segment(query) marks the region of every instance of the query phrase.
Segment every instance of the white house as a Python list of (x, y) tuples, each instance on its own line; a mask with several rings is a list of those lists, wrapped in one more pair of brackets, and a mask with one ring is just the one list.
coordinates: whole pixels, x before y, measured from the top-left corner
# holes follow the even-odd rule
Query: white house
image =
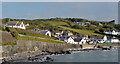
[(62, 36), (63, 32), (62, 30), (61, 32), (57, 32), (55, 33), (55, 37), (57, 37)]
[(85, 44), (87, 41), (86, 37), (83, 37), (79, 43), (80, 44)]
[(94, 35), (90, 36), (90, 39), (95, 42), (102, 43), (103, 43), (108, 40), (107, 37), (108, 36), (103, 36)]
[(114, 30), (110, 33), (113, 35), (118, 35), (118, 32)]
[(73, 41), (75, 40), (71, 37), (67, 37), (65, 40), (65, 42), (72, 44), (77, 44)]
[(59, 39), (62, 40), (66, 42), (66, 43), (75, 44), (85, 44), (87, 40), (86, 40), (85, 36), (84, 38), (75, 38), (70, 36), (68, 37), (63, 37)]
[(51, 32), (47, 30), (45, 31), (37, 31), (41, 34), (43, 34), (51, 37)]
[(26, 29), (26, 28), (23, 22), (15, 21), (10, 21), (6, 23), (5, 26), (6, 27), (11, 27), (15, 28)]
[(119, 32), (114, 30), (110, 31), (104, 31), (105, 34), (116, 35), (118, 35)]
[(114, 37), (115, 38), (111, 38), (110, 41), (112, 43), (116, 43), (120, 42), (120, 40)]
[(103, 39), (105, 41), (107, 41), (107, 36), (104, 36)]
[(78, 24), (84, 26), (85, 24), (85, 22), (75, 22)]

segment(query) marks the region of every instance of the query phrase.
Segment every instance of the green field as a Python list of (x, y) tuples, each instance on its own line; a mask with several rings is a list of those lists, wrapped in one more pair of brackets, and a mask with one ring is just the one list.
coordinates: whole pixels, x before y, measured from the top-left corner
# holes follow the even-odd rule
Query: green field
[(57, 38), (47, 36), (45, 35), (35, 33), (31, 33), (19, 32), (19, 34), (30, 36), (38, 37), (50, 39), (55, 39)]
[(65, 22), (55, 21), (46, 21), (45, 24), (49, 24), (53, 26), (65, 25), (69, 25)]
[(94, 31), (88, 30), (75, 29), (67, 27), (59, 26), (60, 27), (64, 29), (68, 30), (79, 33), (85, 35), (102, 35), (100, 34), (94, 33)]
[(49, 43), (61, 43), (62, 44), (66, 42), (52, 40), (50, 39), (42, 39), (38, 38), (26, 37), (18, 37), (17, 40), (21, 40), (30, 41), (37, 41)]

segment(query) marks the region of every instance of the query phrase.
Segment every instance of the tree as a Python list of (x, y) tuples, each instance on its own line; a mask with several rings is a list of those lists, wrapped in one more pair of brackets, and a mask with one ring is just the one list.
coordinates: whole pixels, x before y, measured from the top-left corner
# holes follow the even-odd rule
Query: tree
[(102, 28), (98, 30), (101, 32), (104, 32), (104, 29)]

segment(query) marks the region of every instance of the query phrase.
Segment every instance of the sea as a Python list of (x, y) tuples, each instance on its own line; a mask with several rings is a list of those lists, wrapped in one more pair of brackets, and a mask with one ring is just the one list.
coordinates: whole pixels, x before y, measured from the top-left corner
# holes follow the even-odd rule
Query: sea
[(117, 62), (120, 60), (118, 59), (120, 55), (119, 50), (120, 52), (119, 48), (120, 50), (120, 48), (116, 47), (115, 47), (110, 50), (97, 50), (83, 51), (73, 51), (73, 53), (71, 54), (57, 55), (50, 55), (49, 57), (53, 58), (55, 60), (52, 62)]

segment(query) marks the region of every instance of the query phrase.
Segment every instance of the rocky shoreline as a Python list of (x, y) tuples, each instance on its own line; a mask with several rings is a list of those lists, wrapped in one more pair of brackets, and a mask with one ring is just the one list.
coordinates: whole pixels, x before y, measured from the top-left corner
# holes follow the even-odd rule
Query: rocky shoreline
[(81, 49), (83, 48), (69, 49), (65, 50), (53, 51), (44, 51), (46, 50), (38, 51), (34, 51), (22, 53), (13, 54), (15, 55), (11, 57), (3, 58), (2, 61), (3, 63), (2, 64), (9, 62), (51, 62), (55, 60), (51, 58), (46, 55), (52, 55), (65, 54), (70, 54), (75, 51), (87, 51), (88, 52), (92, 50), (109, 50), (113, 47), (117, 47), (116, 46), (112, 46), (102, 47), (98, 45), (97, 47), (93, 48), (87, 48)]
[(51, 62), (55, 60), (51, 58), (46, 55), (52, 55), (65, 54), (70, 54), (75, 51), (87, 51), (88, 52), (92, 50), (111, 50), (109, 49), (105, 48), (107, 49), (97, 48), (95, 48), (91, 49), (80, 49), (78, 50), (79, 49), (74, 50), (76, 49), (72, 50), (62, 51), (62, 50), (58, 52), (42, 51), (32, 52), (31, 52), (20, 54), (16, 54), (16, 55), (12, 57), (6, 58), (3, 59), (3, 64), (7, 62)]

